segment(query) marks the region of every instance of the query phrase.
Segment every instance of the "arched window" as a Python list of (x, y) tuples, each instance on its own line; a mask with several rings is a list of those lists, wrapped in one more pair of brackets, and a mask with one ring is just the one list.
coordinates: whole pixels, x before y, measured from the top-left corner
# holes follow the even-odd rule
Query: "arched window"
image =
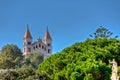
[(44, 49), (44, 46), (42, 44), (42, 49)]
[(49, 44), (48, 42), (47, 46), (51, 46), (50, 42)]
[(32, 42), (28, 42), (28, 45), (32, 44), (30, 43)]
[(41, 44), (39, 44), (39, 47), (41, 47)]
[(35, 46), (33, 48), (35, 51)]
[(48, 49), (48, 53), (52, 52), (50, 51), (52, 50)]
[(37, 48), (38, 48), (37, 44), (36, 47)]

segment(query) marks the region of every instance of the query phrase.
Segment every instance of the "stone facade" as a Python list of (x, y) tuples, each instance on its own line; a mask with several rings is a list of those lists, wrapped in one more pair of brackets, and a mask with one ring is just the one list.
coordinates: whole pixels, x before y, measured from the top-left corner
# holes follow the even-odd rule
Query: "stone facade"
[(24, 36), (23, 43), (23, 47), (24, 45), (23, 51), (23, 55), (26, 55), (32, 53), (40, 53), (43, 57), (44, 55), (44, 58), (52, 54), (52, 39), (48, 30), (48, 27), (47, 29), (44, 37), (43, 40), (39, 38), (34, 42), (32, 42), (32, 36), (28, 27), (27, 28)]

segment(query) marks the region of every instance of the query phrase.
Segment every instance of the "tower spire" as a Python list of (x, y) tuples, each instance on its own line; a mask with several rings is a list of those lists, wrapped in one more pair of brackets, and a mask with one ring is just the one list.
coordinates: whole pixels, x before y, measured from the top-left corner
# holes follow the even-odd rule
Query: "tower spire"
[(52, 39), (48, 30), (48, 25), (46, 31), (44, 38), (44, 40), (52, 40)]
[(28, 38), (32, 39), (32, 38), (29, 28), (28, 24), (27, 23), (27, 27), (24, 37), (24, 39)]
[(27, 23), (27, 29), (29, 29), (29, 25)]

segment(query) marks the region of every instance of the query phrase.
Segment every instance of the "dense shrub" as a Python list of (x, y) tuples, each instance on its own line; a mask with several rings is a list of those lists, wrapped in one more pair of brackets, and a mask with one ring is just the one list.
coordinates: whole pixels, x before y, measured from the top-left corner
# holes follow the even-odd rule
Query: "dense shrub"
[[(118, 66), (120, 66), (120, 41), (114, 38), (97, 38), (93, 39), (87, 39), (86, 41), (78, 43), (76, 43), (71, 46), (66, 48), (60, 52), (55, 54), (54, 54), (48, 58), (41, 64), (39, 66), (38, 70), (43, 73), (47, 75), (52, 79), (57, 80), (110, 80), (111, 72), (111, 65), (109, 63), (114, 57), (117, 62), (118, 62)], [(120, 71), (118, 68), (119, 72), (120, 74)]]

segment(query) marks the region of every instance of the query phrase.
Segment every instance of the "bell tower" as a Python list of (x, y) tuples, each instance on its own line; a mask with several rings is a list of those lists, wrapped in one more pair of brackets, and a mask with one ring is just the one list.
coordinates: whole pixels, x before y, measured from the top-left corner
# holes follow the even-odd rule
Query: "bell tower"
[(23, 51), (23, 55), (26, 55), (32, 52), (32, 45), (31, 47), (32, 41), (32, 37), (28, 26), (27, 24), (27, 28), (26, 31), (24, 35), (23, 44), (24, 48)]
[(52, 39), (48, 30), (48, 28), (47, 26), (46, 32), (44, 36), (43, 42), (47, 45), (46, 49), (46, 53), (49, 54), (53, 53), (52, 52)]

